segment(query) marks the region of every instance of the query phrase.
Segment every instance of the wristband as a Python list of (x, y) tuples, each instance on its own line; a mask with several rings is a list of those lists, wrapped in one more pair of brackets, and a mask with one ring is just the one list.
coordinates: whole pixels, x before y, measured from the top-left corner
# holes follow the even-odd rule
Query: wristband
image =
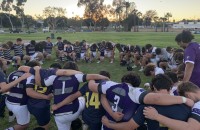
[(187, 99), (186, 97), (182, 97), (183, 103), (186, 103)]

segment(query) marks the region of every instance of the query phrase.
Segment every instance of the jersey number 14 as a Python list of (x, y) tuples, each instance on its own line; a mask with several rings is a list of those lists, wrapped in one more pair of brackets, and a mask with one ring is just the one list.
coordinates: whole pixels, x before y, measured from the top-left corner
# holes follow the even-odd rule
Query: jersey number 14
[(93, 106), (96, 108), (94, 109), (99, 109), (100, 104), (99, 95), (98, 93), (92, 93), (91, 97), (90, 95), (90, 100), (89, 98), (89, 94), (91, 93), (87, 92), (86, 95), (86, 100), (87, 98), (86, 105), (87, 109), (89, 106)]

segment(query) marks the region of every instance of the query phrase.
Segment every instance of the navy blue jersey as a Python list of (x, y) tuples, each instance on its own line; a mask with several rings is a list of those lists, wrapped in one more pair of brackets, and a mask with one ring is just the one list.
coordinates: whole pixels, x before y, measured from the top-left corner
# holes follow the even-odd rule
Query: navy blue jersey
[(14, 50), (14, 55), (17, 56), (22, 56), (23, 54), (23, 45), (19, 45), (15, 44), (12, 46), (12, 50)]
[[(183, 104), (177, 104), (179, 105), (162, 106), (154, 105), (150, 105), (153, 107), (158, 111), (158, 113), (167, 117), (178, 120), (185, 121), (185, 122), (187, 121), (189, 116), (190, 116), (191, 110), (191, 108)], [(148, 130), (168, 130), (170, 129), (165, 126), (164, 126), (158, 122), (154, 120), (146, 119), (145, 118), (143, 114), (143, 111), (144, 107), (147, 107), (147, 105), (140, 105), (140, 106), (137, 110), (137, 111), (133, 117), (133, 120), (139, 125), (143, 125), (146, 120), (147, 124)]]
[(64, 43), (62, 42), (57, 42), (56, 46), (57, 45), (58, 46), (58, 50), (61, 51), (65, 50), (64, 49)]
[[(40, 69), (41, 85), (44, 86), (45, 86), (44, 80), (50, 76), (55, 75), (56, 75), (56, 73), (57, 69)], [(30, 73), (33, 75), (35, 75), (35, 71), (34, 68), (30, 68), (29, 74)]]
[[(54, 75), (49, 77), (45, 82), (46, 86), (53, 86), (54, 102), (54, 104), (57, 104), (62, 101), (67, 97), (72, 94), (73, 94), (78, 91), (79, 86), (80, 82), (85, 82), (86, 80), (86, 75), (80, 74), (75, 74), (77, 75), (69, 76), (58, 76)], [(55, 115), (60, 114), (73, 113), (77, 112), (79, 107), (79, 103), (78, 99), (75, 99), (73, 102), (58, 109), (54, 111), (54, 113)]]
[[(114, 112), (122, 112), (124, 115), (123, 119), (120, 121), (128, 121), (130, 120), (132, 116), (136, 111), (139, 106), (139, 98), (142, 92), (143, 94), (144, 90), (145, 89), (139, 88), (135, 88), (126, 84), (127, 83), (117, 83), (110, 81), (106, 81), (108, 82), (102, 82), (99, 87), (99, 93), (107, 94), (106, 95), (106, 97), (111, 107)], [(110, 121), (111, 120), (114, 121), (114, 120), (107, 112), (106, 115)], [(103, 128), (107, 129), (106, 127)]]
[(101, 119), (104, 114), (105, 116), (105, 111), (102, 106), (100, 102), (101, 98), (101, 94), (97, 93), (95, 93), (89, 90), (88, 85), (88, 83), (87, 83), (83, 85), (80, 90), (79, 90), (82, 95), (85, 95), (86, 99), (86, 104), (85, 108), (82, 113), (83, 114), (83, 118), (88, 118), (85, 120), (89, 120), (95, 124), (96, 123), (101, 123)]
[(26, 54), (30, 56), (34, 54), (35, 54), (35, 45), (31, 44), (29, 44), (25, 47), (26, 51)]
[(6, 82), (6, 77), (4, 73), (0, 70), (0, 83)]
[(98, 48), (99, 52), (104, 52), (106, 48), (105, 47), (101, 42), (99, 45), (98, 43)]
[[(22, 105), (26, 105), (27, 103), (28, 97), (26, 93), (26, 84), (28, 80), (32, 80), (29, 78), (28, 78), (24, 80), (19, 83), (15, 86), (11, 88), (7, 97), (7, 100), (12, 103)], [(9, 83), (14, 81), (15, 80), (16, 80), (24, 74), (24, 72), (20, 71), (14, 71), (16, 72), (12, 72), (8, 77), (8, 81)]]
[(82, 45), (84, 46), (81, 46), (81, 53), (85, 53), (87, 50), (87, 49), (86, 45)]
[[(42, 94), (47, 95), (51, 93), (52, 93), (52, 86), (47, 86), (49, 87), (45, 86), (39, 86), (35, 85), (35, 79), (33, 75), (30, 80), (28, 81), (30, 82), (27, 82), (26, 88), (31, 88), (35, 91)], [(28, 102), (29, 105), (39, 108), (42, 108), (50, 105), (50, 101), (49, 100), (41, 99), (36, 99), (32, 97), (29, 97)]]
[(65, 52), (70, 53), (74, 52), (73, 51), (73, 47), (70, 45), (71, 46), (66, 46), (65, 48)]
[(53, 44), (51, 43), (46, 43), (45, 47), (44, 48), (45, 52), (47, 52), (49, 54), (53, 53), (52, 52)]
[(11, 53), (10, 55), (11, 50), (9, 49), (5, 49), (4, 51), (3, 49), (4, 58), (8, 60), (11, 60), (12, 58)]
[(4, 58), (3, 51), (4, 50), (0, 50), (0, 58)]
[(96, 44), (92, 44), (90, 47), (90, 51), (95, 52), (96, 52), (97, 49), (97, 45)]
[(74, 48), (74, 52), (77, 53), (81, 53), (81, 46), (77, 45), (74, 45), (73, 48)]

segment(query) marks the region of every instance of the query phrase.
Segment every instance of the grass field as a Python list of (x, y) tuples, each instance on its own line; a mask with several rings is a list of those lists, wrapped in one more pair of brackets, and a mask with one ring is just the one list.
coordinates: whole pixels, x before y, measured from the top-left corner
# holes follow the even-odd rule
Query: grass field
[[(93, 32), (91, 33), (67, 33), (63, 34), (61, 33), (57, 33), (56, 32), (55, 37), (60, 36), (64, 39), (66, 39), (72, 42), (76, 41), (76, 40), (80, 41), (84, 39), (88, 42), (90, 43), (97, 42), (104, 40), (108, 41), (112, 41), (116, 43), (130, 44), (143, 46), (148, 43), (152, 44), (154, 46), (161, 47), (165, 47), (169, 46), (174, 47), (178, 47), (174, 40), (175, 37), (177, 33), (164, 33), (160, 32), (156, 33), (152, 32), (146, 33), (118, 33), (114, 32), (110, 33), (109, 32), (101, 33)], [(79, 62), (78, 65), (80, 70), (85, 73), (97, 73), (101, 70), (105, 70), (110, 72), (111, 76), (111, 79), (115, 81), (120, 82), (120, 79), (123, 74), (127, 73), (126, 67), (121, 67), (119, 64), (118, 52), (116, 50), (116, 56), (115, 60), (113, 64), (111, 64), (107, 61), (103, 62), (105, 63), (97, 64), (96, 62), (92, 63), (87, 63)], [(39, 33), (35, 34), (0, 34), (0, 42), (3, 43), (9, 40), (14, 41), (19, 37), (26, 41), (33, 40), (40, 41), (45, 40), (47, 36), (50, 36), (50, 33)], [(4, 120), (0, 118), (0, 130), (2, 130), (12, 125), (8, 123), (7, 118), (8, 120), (7, 114)], [(133, 70), (141, 75), (142, 82), (141, 86), (141, 88), (144, 83), (149, 81), (150, 79), (145, 77), (142, 73), (138, 72), (139, 68), (137, 68)], [(37, 123), (33, 117), (31, 117), (30, 127), (29, 130), (37, 126)], [(50, 130), (55, 130), (57, 129), (54, 122), (54, 121), (53, 117), (50, 124)], [(54, 62), (55, 58), (50, 61), (45, 61), (45, 64), (43, 64), (43, 67), (47, 68), (50, 64)], [(200, 35), (195, 35), (196, 41), (200, 42)], [(10, 67), (9, 72), (13, 71), (13, 67)], [(56, 42), (56, 38), (51, 41)]]

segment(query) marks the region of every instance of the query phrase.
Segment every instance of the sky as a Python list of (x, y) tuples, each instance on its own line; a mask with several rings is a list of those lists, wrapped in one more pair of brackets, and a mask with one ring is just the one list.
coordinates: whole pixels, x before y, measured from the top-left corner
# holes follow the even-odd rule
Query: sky
[[(200, 0), (126, 0), (130, 2), (135, 2), (136, 6), (136, 9), (143, 13), (143, 14), (148, 10), (156, 10), (158, 14), (159, 17), (161, 17), (168, 12), (172, 13), (172, 17), (171, 20), (182, 20), (183, 18), (190, 19), (200, 19)], [(76, 15), (83, 16), (84, 11), (84, 7), (78, 8), (80, 7), (77, 7), (78, 0), (27, 0), (27, 2), (25, 4), (25, 14), (27, 14), (35, 16), (35, 14), (42, 14), (44, 8), (49, 6), (60, 7), (66, 8), (66, 16), (68, 17), (72, 17)], [(105, 3), (112, 3), (112, 0), (105, 0)]]

